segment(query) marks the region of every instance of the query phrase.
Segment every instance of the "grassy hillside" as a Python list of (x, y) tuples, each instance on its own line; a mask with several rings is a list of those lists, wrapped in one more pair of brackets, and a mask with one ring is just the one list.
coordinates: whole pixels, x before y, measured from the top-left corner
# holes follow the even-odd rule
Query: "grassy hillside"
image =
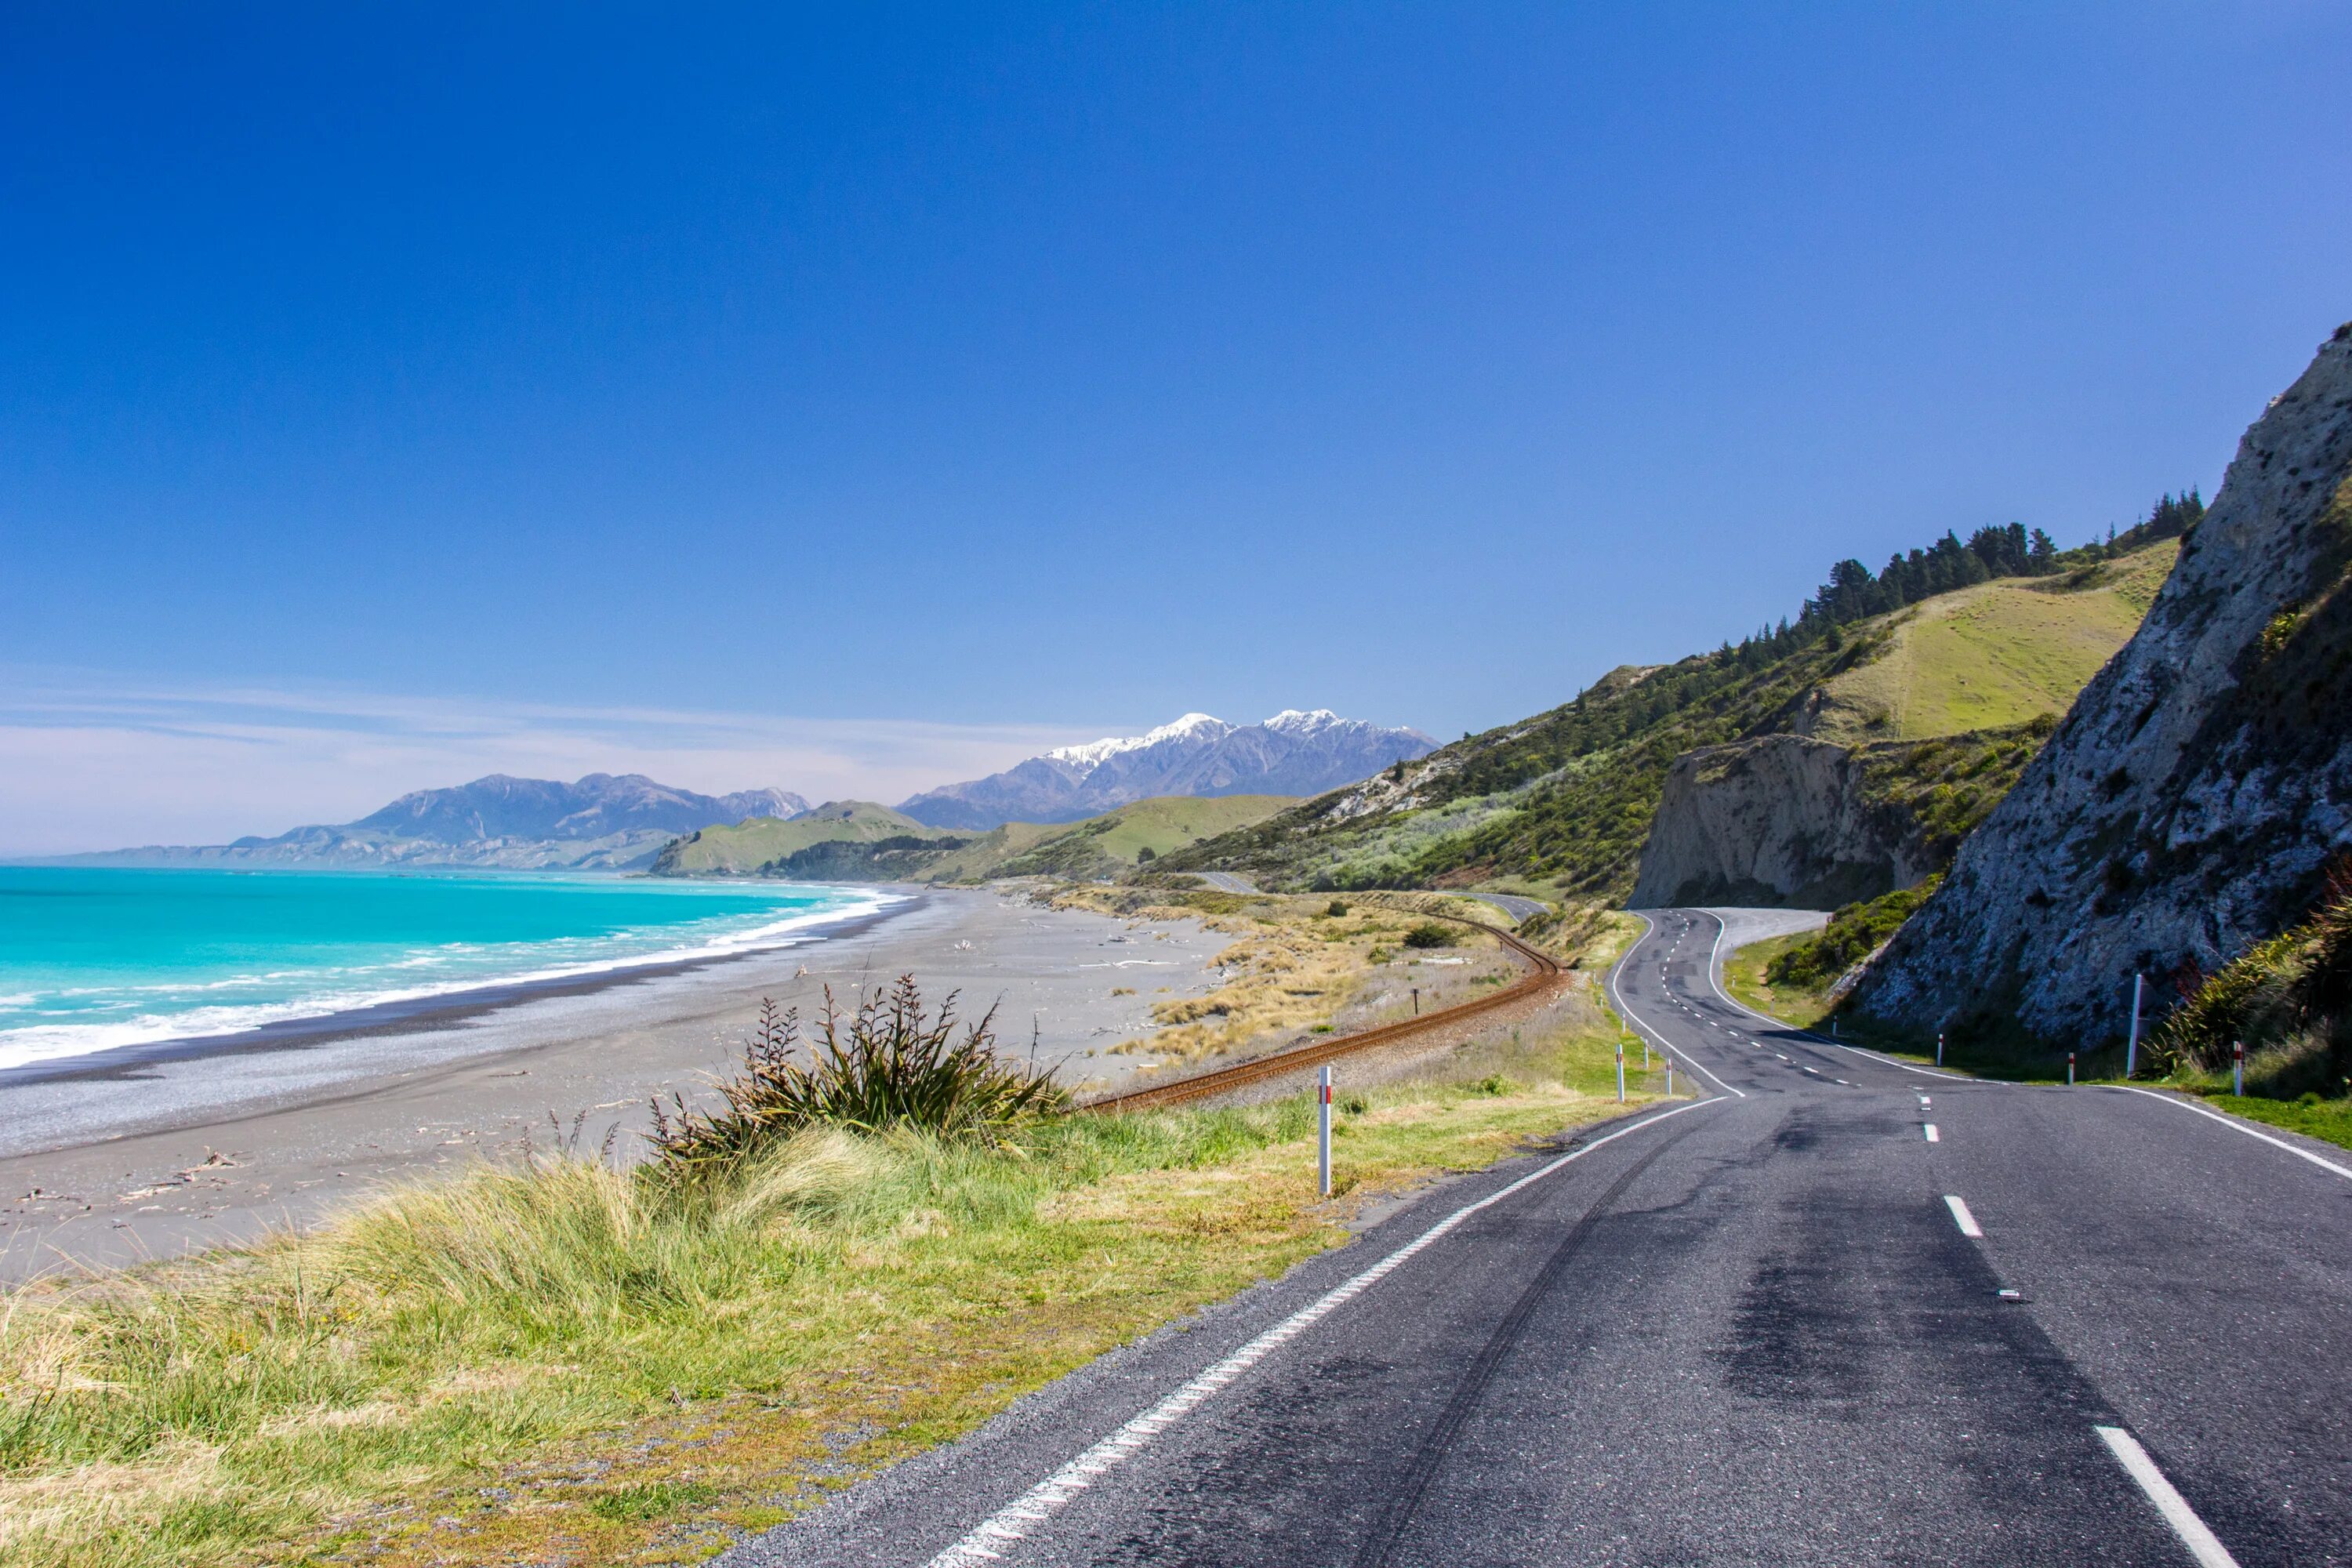
[(1072, 879), (1089, 879), (1133, 869), (1140, 863), (1151, 863), (1201, 841), (1255, 825), (1297, 803), (1293, 796), (1234, 795), (1209, 798), (1165, 797), (1136, 803), (1062, 830), (1001, 862), (994, 875), (1049, 875)]
[(1629, 892), (1668, 767), (1687, 750), (1790, 731), (1870, 745), (1865, 768), (1872, 796), (1918, 815), (1953, 844), (1998, 801), (2083, 683), (2126, 640), (2169, 567), (2178, 543), (2168, 541), (2064, 573), (1976, 584), (1800, 641), (1782, 632), (1664, 667), (1620, 668), (1564, 707), (1475, 738), (1166, 858), (1164, 869), (1228, 869), (1253, 875), (1268, 887), (1335, 888), (1503, 885), (1612, 901)]
[(656, 876), (750, 875), (814, 846), (832, 843), (868, 843), (890, 837), (929, 841), (953, 837), (870, 801), (829, 802), (799, 817), (789, 819), (756, 818), (734, 825), (704, 828), (666, 846), (651, 869)]
[(2178, 542), (2168, 540), (2132, 555), (2056, 577), (1997, 580), (1924, 602), (1887, 619), (1885, 652), (1826, 682), (1811, 729), (1822, 738), (1843, 741), (1916, 740), (2011, 725), (2063, 713), (2084, 685), (2131, 637), (2178, 553)]
[(865, 802), (830, 803), (790, 822), (762, 819), (706, 829), (668, 845), (654, 868), (657, 875), (761, 875), (802, 879), (974, 883), (1003, 876), (1043, 875), (1081, 880), (1118, 875), (1200, 840), (1244, 827), (1297, 803), (1292, 796), (1244, 796), (1209, 798), (1169, 797), (1139, 802), (1076, 824), (1010, 824), (980, 835), (929, 827), (887, 807)]

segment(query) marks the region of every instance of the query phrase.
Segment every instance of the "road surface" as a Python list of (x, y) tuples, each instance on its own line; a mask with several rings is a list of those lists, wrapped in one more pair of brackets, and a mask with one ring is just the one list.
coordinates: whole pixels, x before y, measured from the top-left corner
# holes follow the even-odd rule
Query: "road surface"
[(1522, 896), (1489, 893), (1464, 892), (1456, 895), (1486, 903), (1506, 912), (1516, 921), (1522, 921), (1536, 915), (1547, 912), (1550, 907), (1541, 900)]
[(1570, 1149), (1449, 1184), (1344, 1248), (1042, 1390), (965, 1441), (917, 1458), (730, 1555), (739, 1564), (1193, 1564), (2339, 1563), (2352, 1556), (2352, 1155), (2286, 1137), (2271, 1141), (2165, 1097), (2121, 1089), (2019, 1088), (1940, 1077), (1759, 1022), (1720, 994), (1716, 915), (1664, 910), (1610, 979), (1622, 1009), (1706, 1095), (1584, 1132)]

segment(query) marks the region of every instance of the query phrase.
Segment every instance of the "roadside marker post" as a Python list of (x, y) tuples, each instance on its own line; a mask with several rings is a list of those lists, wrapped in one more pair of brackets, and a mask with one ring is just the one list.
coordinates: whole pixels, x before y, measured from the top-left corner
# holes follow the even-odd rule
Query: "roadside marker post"
[(1674, 1064), (1670, 1057), (1665, 1065), (1665, 1094), (1668, 1099), (1674, 1098)]
[(2070, 1050), (2068, 1054), (2068, 1077), (2067, 1081), (2070, 1088), (2075, 1084), (2075, 1051)]
[(1318, 1069), (1318, 1187), (1321, 1197), (1329, 1198), (1332, 1189), (1332, 1068), (1327, 1065)]
[(2233, 1095), (2242, 1098), (2243, 1087), (2244, 1047), (2242, 1041), (2233, 1042)]
[(1617, 1098), (1619, 1102), (1623, 1103), (1626, 1099), (1624, 1043), (1621, 1037), (1617, 1044), (1616, 1054)]
[(2127, 1080), (2136, 1076), (2137, 1047), (2141, 1023), (2143, 976), (2136, 972), (2133, 977), (2133, 991), (2131, 1015), (2127, 1037), (2126, 1077)]
[(1936, 1064), (1938, 1068), (1942, 1067), (1944, 1059), (1945, 1036), (1939, 1031), (1937, 1041)]

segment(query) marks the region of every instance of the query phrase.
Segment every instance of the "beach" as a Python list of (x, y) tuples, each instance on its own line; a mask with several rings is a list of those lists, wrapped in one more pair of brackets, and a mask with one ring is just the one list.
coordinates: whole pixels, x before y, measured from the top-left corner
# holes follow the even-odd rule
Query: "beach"
[(272, 1227), (299, 1226), (385, 1184), (568, 1142), (628, 1157), (657, 1097), (696, 1097), (736, 1066), (763, 997), (814, 1016), (828, 984), (845, 1008), (867, 989), (911, 973), (933, 1003), (956, 991), (966, 1017), (995, 1005), (1004, 1048), (1050, 1064), (1074, 1087), (1113, 1087), (1150, 1059), (1108, 1048), (1152, 1031), (1150, 1004), (1213, 988), (1213, 958), (1231, 939), (1188, 920), (1136, 924), (1085, 911), (1046, 910), (1003, 889), (902, 889), (903, 902), (816, 931), (794, 946), (525, 988), (450, 996), (425, 1006), (93, 1057), (0, 1079), (0, 1281), (82, 1266), (110, 1268), (249, 1239)]

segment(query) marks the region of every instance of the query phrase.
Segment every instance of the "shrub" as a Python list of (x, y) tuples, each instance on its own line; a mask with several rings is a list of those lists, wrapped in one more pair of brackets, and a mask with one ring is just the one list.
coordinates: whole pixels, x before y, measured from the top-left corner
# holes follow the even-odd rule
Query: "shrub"
[(1819, 937), (1790, 947), (1768, 965), (1765, 980), (1771, 984), (1790, 984), (1807, 989), (1830, 984), (1885, 942), (1935, 890), (1942, 879), (1940, 872), (1912, 887), (1838, 910)]
[(1437, 921), (1423, 921), (1410, 929), (1402, 938), (1405, 947), (1416, 949), (1436, 949), (1455, 945), (1455, 936), (1452, 929)]
[(885, 994), (869, 995), (845, 1021), (829, 988), (806, 1068), (793, 1059), (803, 1046), (796, 1009), (779, 1013), (772, 1001), (763, 1001), (761, 1025), (747, 1045), (744, 1073), (719, 1087), (724, 1108), (698, 1113), (674, 1096), (674, 1113), (656, 1103), (653, 1141), (658, 1163), (672, 1175), (741, 1158), (812, 1126), (830, 1125), (868, 1131), (910, 1127), (942, 1137), (992, 1143), (1015, 1122), (1068, 1108), (1068, 1095), (1052, 1078), (998, 1056), (992, 1009), (956, 1039), (955, 994), (950, 994), (935, 1018), (926, 1015), (914, 977), (905, 975)]
[(1344, 917), (1349, 911), (1349, 907), (1344, 901), (1335, 899), (1330, 901), (1324, 912), (1328, 917), (1336, 918)]
[(1157, 858), (1155, 850), (1148, 845), (1139, 849), (1137, 856), (1137, 863), (1140, 865), (1148, 863), (1153, 860)]
[[(2216, 1071), (2228, 1066), (2233, 1044), (2243, 1041), (2250, 1052), (2249, 1076), (2288, 1090), (2309, 1081), (2339, 1088), (2352, 1061), (2352, 862), (2340, 858), (2329, 870), (2321, 901), (2306, 921), (2258, 944), (2210, 977), (2188, 977), (2186, 997), (2151, 1037), (2152, 1057), (2174, 1068)], [(2266, 1058), (2259, 1074), (2251, 1058), (2258, 1053)]]

